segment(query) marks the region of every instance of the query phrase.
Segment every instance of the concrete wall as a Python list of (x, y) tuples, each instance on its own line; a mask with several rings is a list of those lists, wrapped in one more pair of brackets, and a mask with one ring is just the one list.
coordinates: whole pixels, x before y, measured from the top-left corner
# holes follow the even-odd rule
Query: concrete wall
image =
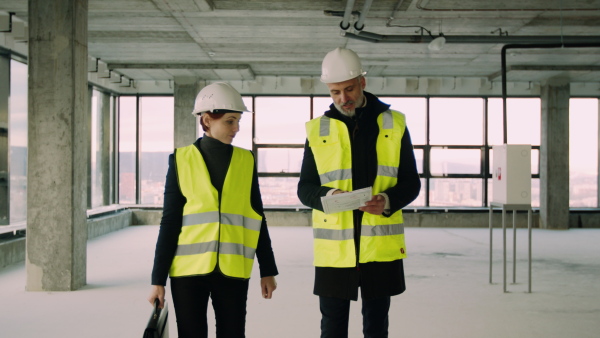
[(20, 238), (5, 240), (0, 240), (0, 268), (19, 262), (25, 261), (25, 238), (22, 237)]
[[(125, 228), (131, 225), (133, 212), (130, 210), (123, 210), (116, 213), (104, 216), (92, 218), (87, 220), (88, 240), (117, 230)], [(23, 237), (6, 240), (0, 240), (0, 268), (24, 261), (26, 253), (25, 248), (26, 239)]]
[(132, 220), (133, 212), (130, 210), (123, 210), (116, 213), (104, 216), (92, 218), (87, 220), (88, 232), (88, 240), (105, 234), (125, 228), (132, 224)]
[(133, 214), (132, 221), (131, 225), (159, 225), (162, 217), (162, 209), (132, 209)]
[(569, 216), (569, 228), (600, 228), (600, 214), (593, 212), (571, 212)]

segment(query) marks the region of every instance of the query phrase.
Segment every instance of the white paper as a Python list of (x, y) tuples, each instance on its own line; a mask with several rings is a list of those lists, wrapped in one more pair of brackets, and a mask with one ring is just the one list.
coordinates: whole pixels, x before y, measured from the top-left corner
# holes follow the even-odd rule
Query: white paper
[(372, 199), (372, 187), (368, 187), (350, 192), (342, 193), (326, 196), (321, 197), (323, 208), (325, 214), (330, 214), (345, 211), (357, 209), (362, 206), (365, 206), (366, 202)]

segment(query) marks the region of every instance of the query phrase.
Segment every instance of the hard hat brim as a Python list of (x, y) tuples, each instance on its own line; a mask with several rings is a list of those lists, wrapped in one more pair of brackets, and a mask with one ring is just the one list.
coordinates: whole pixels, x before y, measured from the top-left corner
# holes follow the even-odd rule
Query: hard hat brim
[(191, 114), (195, 116), (201, 116), (203, 113), (208, 112), (214, 113), (216, 114), (235, 113), (244, 113), (244, 112), (252, 114), (255, 112), (248, 110), (239, 111), (239, 110), (219, 109), (215, 109), (211, 111), (201, 111), (193, 110)]
[(364, 76), (368, 73), (363, 71), (360, 75), (354, 77), (338, 79), (327, 79), (322, 76), (320, 77), (320, 81), (323, 83), (329, 84), (330, 83), (339, 83), (343, 82), (356, 78), (360, 76)]

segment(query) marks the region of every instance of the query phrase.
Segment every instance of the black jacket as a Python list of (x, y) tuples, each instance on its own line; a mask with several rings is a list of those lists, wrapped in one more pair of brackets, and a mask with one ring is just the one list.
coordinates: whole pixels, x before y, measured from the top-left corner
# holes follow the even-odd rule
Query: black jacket
[[(161, 221), (159, 234), (156, 246), (154, 264), (152, 275), (152, 285), (166, 285), (169, 270), (174, 257), (182, 224), (183, 208), (187, 200), (181, 193), (178, 182), (173, 153), (169, 157), (169, 166), (166, 179), (164, 199), (163, 215)], [(211, 184), (221, 193), (226, 173), (232, 157), (232, 146), (223, 143), (206, 135), (204, 138), (199, 138), (194, 144), (200, 151), (206, 163), (211, 180)], [(255, 166), (251, 191), (251, 204), (255, 211), (263, 217), (256, 251), (256, 255), (259, 265), (261, 277), (274, 276), (278, 274), (272, 249), (271, 242), (264, 213), (258, 182), (258, 178)]]
[[(389, 262), (380, 262), (362, 263), (352, 268), (315, 267), (314, 294), (322, 296), (356, 300), (358, 296), (358, 289), (360, 285), (362, 298), (370, 299), (401, 294), (405, 289), (405, 284), (402, 260)], [(356, 116), (352, 119), (340, 113), (333, 104), (324, 115), (344, 122), (351, 136), (352, 160), (352, 185), (354, 190), (372, 186), (377, 175), (377, 164), (376, 143), (379, 130), (377, 119), (378, 115), (388, 110), (389, 106), (370, 93), (364, 92), (367, 103), (365, 107), (356, 109)], [(407, 128), (402, 139), (398, 180), (396, 185), (384, 191), (389, 197), (391, 214), (411, 203), (418, 195), (421, 185), (417, 170), (411, 140)], [(313, 154), (307, 140), (298, 188), (298, 196), (301, 202), (307, 206), (322, 211), (321, 198), (332, 188), (321, 186)], [(360, 242), (360, 227), (363, 211), (354, 210), (355, 245), (358, 253)]]

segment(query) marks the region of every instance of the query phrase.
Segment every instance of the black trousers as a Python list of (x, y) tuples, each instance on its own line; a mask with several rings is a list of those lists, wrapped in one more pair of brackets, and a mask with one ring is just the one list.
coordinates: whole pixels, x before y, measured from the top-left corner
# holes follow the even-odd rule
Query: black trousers
[(225, 277), (219, 271), (206, 276), (199, 276), (171, 278), (171, 290), (176, 318), (179, 338), (204, 338), (208, 336), (207, 313), (208, 299), (211, 298), (216, 320), (216, 338), (245, 338), (245, 325), (247, 297), (249, 281)]
[[(320, 296), (320, 308), (322, 316), (321, 325), (321, 338), (348, 338), (348, 331), (350, 304), (350, 300)], [(390, 296), (368, 300), (362, 299), (363, 333), (365, 338), (387, 338), (388, 334), (389, 320), (388, 316), (390, 305)]]

